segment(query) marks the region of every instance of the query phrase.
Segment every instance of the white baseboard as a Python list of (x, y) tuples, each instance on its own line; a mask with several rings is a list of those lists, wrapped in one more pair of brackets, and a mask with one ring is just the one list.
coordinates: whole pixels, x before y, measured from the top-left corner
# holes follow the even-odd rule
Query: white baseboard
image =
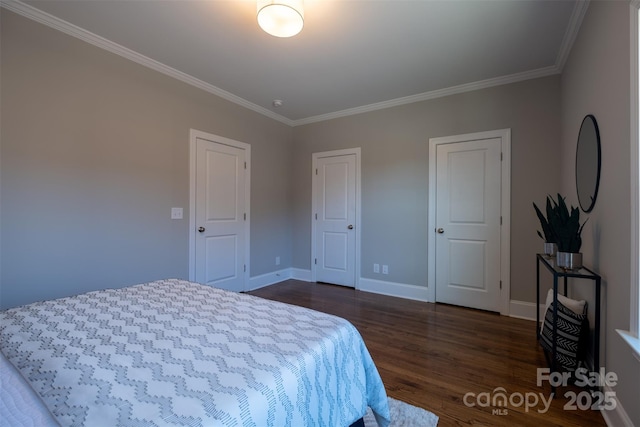
[(311, 271), (297, 268), (288, 268), (252, 277), (249, 280), (249, 287), (248, 291), (251, 291), (290, 279), (294, 279), (309, 282), (311, 281)]
[(428, 290), (426, 286), (420, 286), (389, 282), (365, 278), (360, 277), (358, 290), (391, 296), (427, 302), (429, 302), (428, 297)]
[(617, 406), (612, 410), (602, 410), (600, 411), (608, 427), (635, 427), (632, 421), (622, 406), (620, 402), (615, 394), (615, 390), (608, 386), (603, 387), (604, 393), (609, 392), (613, 393), (613, 397)]
[(257, 276), (251, 277), (249, 280), (249, 287), (248, 291), (251, 291), (267, 286), (287, 280), (292, 278), (292, 268), (276, 271)]
[(294, 279), (309, 282), (311, 282), (311, 270), (308, 270), (296, 268), (291, 268), (291, 278)]
[(509, 317), (519, 318), (522, 319), (536, 321), (536, 303), (515, 300), (511, 300), (509, 307)]
[[(370, 279), (359, 277), (358, 290), (409, 299), (428, 302), (428, 295), (426, 287)], [(290, 268), (250, 278), (250, 288), (253, 290), (289, 279), (311, 282), (311, 270), (295, 268)]]
[[(421, 286), (398, 283), (360, 277), (359, 280), (358, 290), (396, 297), (421, 301), (426, 302), (430, 302), (428, 296), (428, 288), (425, 286)], [(302, 281), (311, 282), (311, 270), (295, 268), (288, 268), (249, 278), (249, 290), (254, 290), (290, 279), (294, 279)], [(522, 301), (510, 300), (510, 317), (518, 318), (535, 321), (536, 317), (535, 310), (536, 304)], [(542, 319), (543, 313), (540, 314)]]

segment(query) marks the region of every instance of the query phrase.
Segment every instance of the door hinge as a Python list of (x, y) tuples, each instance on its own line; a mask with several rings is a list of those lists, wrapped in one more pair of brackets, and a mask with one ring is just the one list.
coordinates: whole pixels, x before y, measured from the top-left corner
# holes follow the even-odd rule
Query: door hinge
[(247, 217), (246, 213), (244, 213), (244, 221), (246, 221)]
[(503, 161), (503, 154), (501, 151), (500, 156), (500, 160)]
[(504, 217), (500, 216), (500, 225), (504, 224), (503, 223), (503, 218)]
[(318, 216), (316, 212), (315, 214), (315, 220), (319, 219), (318, 218)]
[(318, 175), (318, 170), (316, 167), (315, 172), (315, 174)]
[(500, 289), (502, 289), (502, 281), (500, 281), (499, 284)]
[(317, 265), (317, 258), (314, 259), (314, 264)]
[(244, 164), (244, 168), (246, 171), (247, 167), (247, 163), (245, 160)]

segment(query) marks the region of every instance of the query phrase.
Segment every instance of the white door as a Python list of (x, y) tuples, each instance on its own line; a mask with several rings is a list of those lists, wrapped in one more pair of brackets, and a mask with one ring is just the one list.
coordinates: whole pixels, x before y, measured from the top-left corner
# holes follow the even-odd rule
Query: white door
[(195, 281), (224, 289), (235, 291), (245, 291), (246, 262), (245, 258), (247, 242), (245, 187), (247, 177), (246, 162), (246, 149), (197, 137), (195, 151), (195, 239)]
[(315, 281), (355, 287), (356, 231), (356, 154), (335, 155), (315, 158), (314, 192), (316, 213), (314, 213), (315, 227)]
[(436, 301), (492, 311), (501, 311), (500, 255), (501, 187), (501, 138), (493, 138), (474, 141), (441, 144), (436, 147), (436, 193), (435, 246)]

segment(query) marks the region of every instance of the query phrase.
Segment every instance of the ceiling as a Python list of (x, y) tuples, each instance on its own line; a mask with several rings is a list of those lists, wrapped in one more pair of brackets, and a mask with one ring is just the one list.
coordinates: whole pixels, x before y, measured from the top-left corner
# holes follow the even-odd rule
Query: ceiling
[[(265, 34), (256, 23), (256, 0), (46, 0), (21, 2), (1, 0), (3, 7), (46, 24), (293, 126), (332, 118), (560, 72), (588, 5), (585, 1), (559, 0), (305, 0), (305, 25), (301, 33), (287, 40)], [(271, 104), (276, 98), (284, 102), (278, 109)]]

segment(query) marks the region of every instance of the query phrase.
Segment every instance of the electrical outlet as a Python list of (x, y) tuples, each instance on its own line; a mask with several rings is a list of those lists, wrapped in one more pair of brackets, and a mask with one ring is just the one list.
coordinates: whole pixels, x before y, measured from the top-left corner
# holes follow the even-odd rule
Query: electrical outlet
[(177, 207), (172, 207), (171, 210), (171, 219), (183, 219), (183, 208)]
[(383, 265), (382, 268), (382, 274), (389, 274), (389, 270), (388, 265)]
[(275, 259), (275, 264), (276, 266), (280, 265), (280, 258), (278, 255)]
[(380, 265), (376, 263), (374, 263), (373, 266), (373, 272), (376, 273), (380, 273)]

